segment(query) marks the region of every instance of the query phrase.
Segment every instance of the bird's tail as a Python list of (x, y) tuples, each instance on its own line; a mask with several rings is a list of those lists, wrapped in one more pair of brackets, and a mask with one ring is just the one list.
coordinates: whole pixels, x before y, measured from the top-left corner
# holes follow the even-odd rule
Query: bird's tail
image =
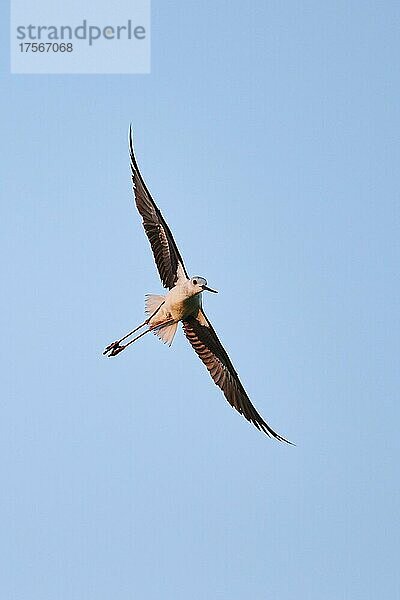
[(164, 301), (164, 296), (160, 295), (150, 294), (146, 294), (145, 301), (145, 313), (148, 315), (153, 315), (161, 305)]
[(155, 328), (154, 330), (154, 334), (158, 336), (159, 339), (169, 346), (171, 346), (177, 329), (178, 323), (174, 322), (176, 323), (171, 323), (170, 325), (160, 328)]
[[(173, 340), (177, 329), (177, 323), (172, 323), (165, 327), (159, 328), (154, 326), (154, 334), (158, 336), (160, 340), (167, 344), (171, 346)], [(145, 311), (147, 315), (152, 315), (157, 312), (165, 300), (164, 296), (152, 294), (147, 294), (145, 298)]]

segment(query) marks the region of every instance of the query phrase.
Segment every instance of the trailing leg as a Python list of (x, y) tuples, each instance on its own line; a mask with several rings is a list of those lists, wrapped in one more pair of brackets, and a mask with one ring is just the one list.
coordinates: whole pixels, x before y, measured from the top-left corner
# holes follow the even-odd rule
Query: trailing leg
[[(109, 354), (109, 356), (113, 356), (120, 352), (119, 348), (123, 349), (126, 345), (122, 347), (120, 346), (121, 342), (128, 338), (132, 335), (137, 331), (149, 323), (152, 318), (157, 314), (164, 302), (162, 302), (157, 308), (145, 321), (123, 337), (107, 346), (103, 352), (103, 355)], [(113, 352), (112, 355), (108, 353)]]
[[(107, 347), (103, 353), (108, 355), (108, 357), (115, 356), (124, 350), (129, 346), (148, 333), (156, 331), (157, 332), (175, 323), (174, 319), (171, 319), (163, 323), (158, 324), (146, 330), (124, 345), (120, 345), (120, 342), (128, 336), (116, 342)], [(142, 326), (139, 326), (135, 331), (139, 329)], [(143, 323), (147, 325), (147, 322)]]

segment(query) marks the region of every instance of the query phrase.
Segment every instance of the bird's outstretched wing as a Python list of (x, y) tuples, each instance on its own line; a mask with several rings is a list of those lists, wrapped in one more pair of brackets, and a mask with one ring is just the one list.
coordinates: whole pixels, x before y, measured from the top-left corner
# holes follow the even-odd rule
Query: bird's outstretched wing
[(183, 320), (183, 329), (185, 334), (195, 351), (207, 368), (214, 382), (220, 387), (229, 403), (250, 422), (269, 436), (283, 442), (291, 443), (273, 430), (264, 420), (252, 404), (229, 358), (209, 320), (201, 308), (197, 316)]
[(143, 225), (151, 246), (158, 271), (164, 287), (172, 289), (180, 278), (189, 279), (184, 264), (171, 232), (160, 211), (152, 198), (140, 173), (134, 153), (132, 127), (130, 127), (129, 134), (129, 144), (133, 187), (136, 206), (143, 220)]

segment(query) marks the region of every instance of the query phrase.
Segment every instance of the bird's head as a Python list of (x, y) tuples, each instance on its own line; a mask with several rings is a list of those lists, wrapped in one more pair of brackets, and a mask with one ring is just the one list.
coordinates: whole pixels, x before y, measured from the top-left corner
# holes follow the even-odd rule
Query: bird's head
[(210, 292), (217, 293), (217, 291), (208, 287), (206, 279), (199, 276), (195, 276), (190, 279), (189, 283), (190, 287), (194, 294), (200, 293), (204, 291), (208, 291)]

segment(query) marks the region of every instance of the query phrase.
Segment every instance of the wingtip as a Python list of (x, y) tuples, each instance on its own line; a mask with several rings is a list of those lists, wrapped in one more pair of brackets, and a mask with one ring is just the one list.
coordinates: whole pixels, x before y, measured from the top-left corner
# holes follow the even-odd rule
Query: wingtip
[(285, 443), (294, 447), (296, 447), (296, 444), (295, 443), (288, 440), (287, 439), (280, 436), (279, 436), (278, 440), (284, 443)]
[(129, 150), (130, 158), (132, 173), (134, 174), (138, 169), (135, 155), (133, 137), (133, 130), (132, 123), (130, 123), (129, 128), (129, 141), (128, 139), (129, 146)]
[(292, 446), (296, 446), (296, 444), (290, 441), (279, 434), (264, 422), (261, 424), (261, 429), (267, 436), (280, 442), (285, 443)]
[(292, 446), (296, 446), (296, 444), (292, 442), (280, 435), (275, 432), (273, 432), (272, 436), (270, 433), (269, 435), (275, 439), (280, 442), (285, 443)]

